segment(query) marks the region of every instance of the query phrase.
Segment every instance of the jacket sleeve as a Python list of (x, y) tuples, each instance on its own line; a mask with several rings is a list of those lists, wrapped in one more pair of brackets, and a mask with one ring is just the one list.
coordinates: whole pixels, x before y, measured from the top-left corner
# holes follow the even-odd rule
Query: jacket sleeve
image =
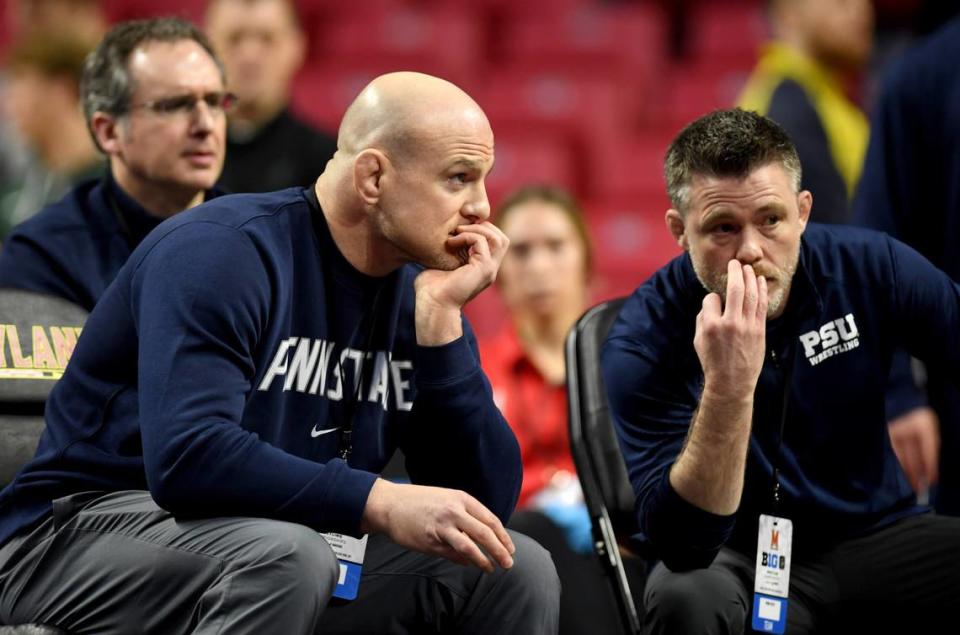
[(898, 418), (917, 408), (927, 405), (926, 393), (916, 384), (911, 365), (911, 357), (903, 350), (895, 351), (891, 364), (891, 370), (886, 389), (886, 417), (888, 422)]
[(406, 457), (406, 468), (413, 482), (464, 490), (479, 500), (505, 522), (514, 510), (519, 494), (522, 477), (522, 468), (518, 444), (511, 429), (494, 403), (490, 384), (480, 365), (477, 343), (468, 322), (463, 319), (463, 337), (442, 346), (418, 348), (415, 375), (416, 395), (407, 429), (403, 435), (402, 449)]
[(636, 508), (641, 531), (668, 568), (677, 571), (708, 567), (734, 529), (734, 516), (720, 516), (701, 509), (683, 499), (670, 485), (669, 473), (682, 448), (699, 401), (699, 378), (685, 377), (679, 367), (660, 359), (628, 332), (642, 308), (631, 300), (626, 305), (602, 351), (602, 370), (614, 423), (629, 476), (636, 495)]
[(285, 452), (239, 426), (256, 369), (253, 356), (270, 313), (270, 283), (260, 257), (243, 232), (209, 223), (192, 223), (175, 228), (139, 258), (129, 286), (130, 302), (139, 340), (139, 405), (144, 462), (149, 490), (159, 505), (176, 514), (203, 516), (246, 515), (297, 522), (319, 530), (357, 533), (366, 499), (377, 476), (350, 468), (338, 458), (322, 465)]
[[(885, 232), (894, 237), (910, 242), (912, 237), (906, 234), (912, 225), (925, 225), (909, 218), (913, 205), (907, 202), (916, 200), (914, 188), (919, 181), (914, 173), (925, 164), (912, 156), (917, 145), (916, 138), (908, 130), (918, 113), (914, 113), (909, 99), (903, 98), (911, 93), (903, 90), (904, 78), (900, 66), (895, 64), (886, 78), (876, 104), (871, 124), (870, 139), (861, 178), (853, 205), (853, 224)], [(911, 370), (909, 357), (903, 350), (895, 353), (887, 389), (886, 409), (888, 420), (892, 420), (914, 408), (926, 405), (926, 393), (915, 384)]]
[(913, 184), (921, 181), (915, 171), (923, 168), (925, 161), (916, 161), (917, 132), (911, 129), (916, 116), (921, 114), (914, 111), (903, 87), (904, 80), (900, 65), (895, 63), (884, 82), (876, 103), (871, 121), (870, 138), (861, 177), (853, 204), (853, 224), (885, 232), (899, 239), (911, 241), (905, 233), (912, 224), (911, 215), (921, 211), (911, 209), (910, 201), (916, 200)]
[(892, 265), (893, 292), (892, 296), (893, 328), (902, 340), (898, 343), (916, 357), (938, 369), (942, 369), (960, 386), (960, 286), (911, 247), (886, 236)]

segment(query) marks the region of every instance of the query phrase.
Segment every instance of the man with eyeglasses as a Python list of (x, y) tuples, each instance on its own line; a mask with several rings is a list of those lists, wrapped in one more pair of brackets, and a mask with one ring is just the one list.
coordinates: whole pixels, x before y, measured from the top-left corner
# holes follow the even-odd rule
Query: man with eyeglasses
[(221, 172), (225, 150), (226, 112), (236, 99), (225, 90), (224, 69), (203, 33), (193, 25), (177, 18), (125, 22), (112, 29), (85, 62), (80, 86), (81, 100), (86, 121), (97, 147), (109, 158), (109, 172), (105, 178), (80, 184), (63, 198), (13, 230), (0, 253), (0, 286), (20, 288), (55, 295), (91, 310), (135, 247), (161, 221), (217, 195), (213, 187)]

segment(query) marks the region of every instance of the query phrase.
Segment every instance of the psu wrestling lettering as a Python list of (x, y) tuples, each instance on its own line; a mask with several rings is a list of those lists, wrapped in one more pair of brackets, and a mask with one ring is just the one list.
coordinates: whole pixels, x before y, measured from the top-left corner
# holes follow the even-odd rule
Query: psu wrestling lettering
[(810, 364), (814, 366), (833, 356), (855, 349), (859, 346), (859, 331), (853, 314), (849, 313), (842, 317), (823, 324), (819, 329), (810, 331), (799, 336), (800, 341), (803, 346), (805, 355)]
[[(258, 391), (268, 391), (277, 378), (283, 378), (283, 390), (322, 396), (332, 401), (340, 401), (347, 395), (351, 395), (358, 389), (362, 399), (374, 403), (380, 403), (384, 410), (410, 411), (413, 405), (410, 378), (413, 368), (412, 361), (393, 359), (391, 352), (385, 351), (367, 352), (348, 347), (343, 348), (337, 353), (337, 343), (321, 339), (291, 337), (280, 342), (272, 361), (258, 387)], [(363, 383), (368, 380), (369, 386)]]

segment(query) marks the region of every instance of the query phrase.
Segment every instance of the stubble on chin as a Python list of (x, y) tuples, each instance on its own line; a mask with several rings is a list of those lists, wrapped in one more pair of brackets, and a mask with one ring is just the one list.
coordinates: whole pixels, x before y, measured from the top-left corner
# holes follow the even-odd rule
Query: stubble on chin
[[(780, 315), (783, 303), (790, 286), (797, 267), (797, 260), (792, 265), (784, 269), (774, 271), (760, 270), (755, 273), (762, 275), (768, 279), (768, 289), (775, 281), (776, 287), (769, 292), (768, 297), (767, 317), (769, 319)], [(691, 254), (691, 260), (696, 275), (702, 286), (710, 293), (718, 293), (725, 306), (728, 276), (725, 269), (721, 272), (711, 270)]]

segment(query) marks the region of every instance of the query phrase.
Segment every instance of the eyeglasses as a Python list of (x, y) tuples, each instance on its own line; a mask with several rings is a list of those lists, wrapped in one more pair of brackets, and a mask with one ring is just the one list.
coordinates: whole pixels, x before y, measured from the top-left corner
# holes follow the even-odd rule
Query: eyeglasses
[(218, 91), (201, 95), (189, 94), (174, 96), (130, 105), (130, 109), (144, 108), (162, 116), (189, 115), (194, 112), (200, 101), (203, 101), (213, 114), (218, 114), (222, 112), (228, 112), (237, 104), (237, 98), (234, 93)]

